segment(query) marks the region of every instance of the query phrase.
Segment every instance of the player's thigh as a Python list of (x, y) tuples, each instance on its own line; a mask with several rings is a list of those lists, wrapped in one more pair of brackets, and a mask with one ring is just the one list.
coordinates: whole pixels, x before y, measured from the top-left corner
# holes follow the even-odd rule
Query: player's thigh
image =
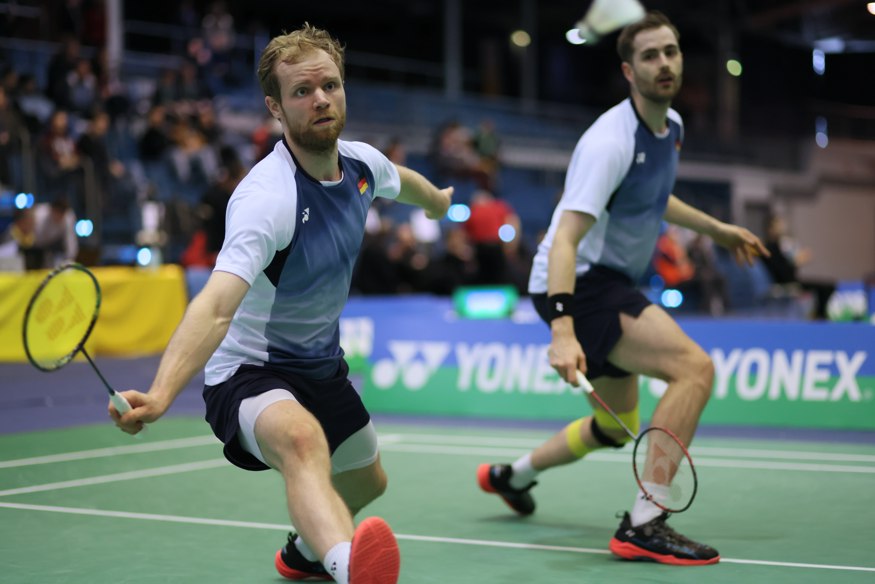
[[(592, 381), (593, 386), (597, 393), (615, 413), (624, 413), (634, 411), (638, 404), (639, 393), (638, 388), (638, 376), (633, 374), (622, 377), (611, 377), (604, 375)], [(601, 407), (595, 399), (587, 397), (593, 409)]]
[(637, 318), (621, 313), (622, 336), (609, 354), (608, 361), (624, 370), (668, 381), (674, 380), (705, 371), (712, 367), (709, 356), (698, 346), (663, 309), (655, 305), (649, 305)]

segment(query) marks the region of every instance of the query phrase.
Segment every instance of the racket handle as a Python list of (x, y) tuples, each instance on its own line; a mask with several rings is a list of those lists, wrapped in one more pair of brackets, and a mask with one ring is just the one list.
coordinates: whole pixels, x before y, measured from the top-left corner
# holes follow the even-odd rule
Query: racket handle
[(118, 412), (122, 415), (132, 410), (132, 408), (127, 400), (120, 394), (114, 391), (110, 396), (110, 400)]
[(577, 380), (579, 385), (585, 392), (589, 394), (593, 393), (594, 389), (592, 385), (582, 372), (578, 370), (577, 373)]
[[(126, 398), (117, 392), (113, 392), (110, 396), (110, 400), (121, 416), (132, 410), (132, 408)], [(133, 436), (136, 438), (141, 438), (142, 433), (147, 430), (147, 426), (144, 424), (141, 431)]]

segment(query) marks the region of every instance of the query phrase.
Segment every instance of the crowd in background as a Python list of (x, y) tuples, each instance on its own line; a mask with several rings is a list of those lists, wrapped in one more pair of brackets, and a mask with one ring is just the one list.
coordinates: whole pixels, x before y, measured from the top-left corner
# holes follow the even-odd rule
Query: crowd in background
[[(17, 210), (0, 235), (0, 254), (17, 245), (25, 268), (48, 267), (57, 261), (73, 259), (83, 251), (74, 233), (77, 217), (94, 220), (100, 245), (157, 243), (163, 247), (165, 260), (193, 267), (211, 268), (223, 241), (225, 208), (233, 190), (252, 165), (268, 153), (280, 135), (274, 120), (265, 115), (264, 122), (242, 136), (223, 127), (213, 99), (217, 88), (240, 82), (239, 67), (230, 56), (234, 41), (233, 19), (220, 1), (200, 16), (189, 1), (180, 5), (179, 20), (192, 34), (175, 48), (178, 65), (164, 68), (146, 99), (134, 100), (124, 85), (109, 72), (105, 45), (93, 3), (64, 3), (63, 37), (44, 72), (20, 72), (14, 62), (0, 58), (0, 186), (14, 193), (25, 188), (28, 150), (33, 155), (34, 209)], [(473, 185), (467, 222), (431, 222), (416, 213), (399, 213), (379, 199), (371, 210), (352, 293), (369, 294), (428, 293), (447, 295), (461, 285), (509, 284), (524, 294), (537, 237), (526, 237), (516, 211), (501, 196), (501, 139), (493, 121), (485, 118), (473, 128), (453, 119), (436, 126), (428, 157), (433, 181), (439, 184), (467, 183)], [(661, 236), (652, 271), (662, 279), (660, 285), (684, 291), (699, 311), (718, 316), (732, 308), (726, 274), (709, 240), (669, 229)], [(830, 285), (798, 281), (797, 269), (805, 260), (804, 253), (785, 253), (786, 244), (773, 243), (771, 260), (766, 263), (773, 283), (790, 295), (816, 294), (815, 315), (824, 316)], [(143, 233), (142, 209), (145, 202), (157, 202), (161, 211), (160, 233)], [(406, 144), (399, 137), (379, 146), (396, 163), (407, 164)], [(783, 232), (773, 238), (786, 242)]]

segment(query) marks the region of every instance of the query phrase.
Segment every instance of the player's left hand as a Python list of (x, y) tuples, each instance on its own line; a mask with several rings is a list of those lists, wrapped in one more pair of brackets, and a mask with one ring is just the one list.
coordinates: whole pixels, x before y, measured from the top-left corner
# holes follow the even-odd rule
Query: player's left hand
[(437, 190), (439, 195), (433, 198), (428, 208), (424, 208), (427, 218), (434, 220), (440, 220), (445, 216), (451, 203), (454, 187), (451, 186), (446, 188)]
[(715, 242), (731, 251), (736, 261), (739, 265), (743, 265), (752, 266), (756, 257), (761, 256), (769, 257), (770, 253), (760, 239), (749, 230), (739, 226), (728, 224), (723, 224), (719, 230), (711, 236)]

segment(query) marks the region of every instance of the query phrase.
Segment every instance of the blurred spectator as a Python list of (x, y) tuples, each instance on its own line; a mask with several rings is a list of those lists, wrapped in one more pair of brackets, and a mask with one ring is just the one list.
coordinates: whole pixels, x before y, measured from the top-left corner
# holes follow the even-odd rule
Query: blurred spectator
[(446, 232), (444, 239), (444, 252), (433, 260), (429, 272), (429, 291), (435, 294), (447, 296), (452, 295), (456, 288), (473, 283), (477, 276), (477, 266), (473, 249), (468, 240), (467, 235), (463, 228), (456, 227)]
[(76, 217), (73, 211), (64, 199), (57, 199), (49, 203), (41, 203), (33, 206), (33, 241), (30, 249), (33, 254), (32, 261), (36, 268), (53, 268), (67, 261), (74, 261), (78, 253), (78, 242), (75, 230)]
[(67, 84), (66, 93), (68, 106), (71, 112), (82, 116), (86, 114), (93, 108), (99, 96), (98, 80), (92, 69), (91, 61), (80, 57), (73, 69), (67, 75)]
[(0, 186), (20, 187), (19, 180), (14, 179), (16, 168), (21, 163), (21, 144), (22, 132), (26, 130), (19, 115), (8, 98), (5, 87), (0, 86)]
[(153, 106), (167, 106), (174, 103), (177, 99), (178, 95), (177, 84), (177, 72), (173, 69), (168, 68), (162, 70), (155, 87), (152, 99)]
[[(375, 221), (377, 227), (366, 230), (353, 278), (353, 287), (360, 293), (366, 295), (375, 295), (396, 294), (399, 290), (399, 279), (395, 264), (390, 260), (388, 252), (392, 230), (392, 225), (390, 221), (378, 217)], [(377, 214), (369, 214), (369, 219)]]
[(501, 284), (510, 283), (504, 246), (499, 231), (505, 225), (512, 227), (517, 237), (521, 234), (519, 218), (509, 204), (496, 198), (490, 191), (480, 189), (472, 195), (470, 216), (464, 227), (468, 236), (474, 247), (478, 270), (475, 284)]
[(415, 237), (410, 223), (402, 223), (395, 229), (393, 241), (389, 244), (388, 255), (389, 261), (395, 266), (398, 277), (397, 293), (404, 293), (421, 292), (426, 290), (427, 274), (430, 258)]
[(225, 215), (228, 202), (234, 190), (245, 175), (247, 171), (234, 148), (229, 146), (223, 146), (220, 151), (221, 166), (218, 178), (203, 195), (197, 213), (201, 226), (194, 234), (182, 257), (182, 265), (212, 268), (215, 264), (215, 259), (223, 244), (225, 233)]
[(687, 254), (686, 248), (680, 240), (678, 228), (669, 224), (658, 238), (653, 258), (653, 262), (656, 273), (661, 277), (666, 287), (677, 288), (682, 284), (692, 280), (695, 274), (694, 266)]
[(232, 53), (235, 43), (235, 37), (234, 18), (228, 11), (226, 3), (222, 1), (217, 1), (212, 3), (202, 22), (203, 33), (207, 46), (212, 54), (212, 59), (208, 69), (208, 77), (211, 87), (215, 87), (220, 84), (234, 84), (235, 80), (232, 77)]
[(35, 235), (34, 230), (35, 226), (33, 208), (15, 209), (12, 222), (0, 235), (0, 266), (2, 271), (20, 271), (24, 269), (36, 269), (41, 267), (41, 257), (33, 250)]
[(489, 171), (482, 163), (479, 155), (474, 149), (470, 130), (457, 121), (450, 121), (438, 131), (433, 147), (432, 156), (438, 172), (450, 178), (469, 179), (474, 180), (479, 187), (485, 189), (492, 188), (492, 177)]
[(403, 142), (399, 137), (393, 136), (383, 151), (387, 158), (394, 163), (400, 165), (407, 165), (407, 150)]
[(80, 59), (80, 44), (76, 37), (68, 37), (63, 39), (58, 51), (54, 54), (49, 63), (46, 77), (47, 85), (47, 96), (60, 108), (68, 108), (70, 103), (68, 76), (76, 67)]
[(139, 139), (138, 148), (139, 156), (144, 163), (151, 163), (161, 161), (170, 145), (170, 140), (167, 129), (166, 110), (163, 105), (153, 105), (150, 109), (147, 115), (147, 125), (146, 129)]
[(253, 157), (254, 162), (258, 162), (273, 150), (274, 146), (281, 135), (281, 128), (280, 124), (276, 119), (265, 113), (261, 122), (251, 135), (251, 140), (254, 148)]
[(694, 277), (690, 283), (696, 290), (700, 299), (700, 309), (712, 316), (720, 316), (725, 313), (728, 302), (728, 289), (725, 276), (718, 268), (713, 242), (710, 238), (701, 234), (697, 234), (688, 246), (688, 256), (694, 267)]
[(77, 142), (77, 147), (82, 156), (90, 160), (94, 179), (94, 185), (98, 191), (99, 210), (102, 214), (104, 230), (111, 219), (114, 224), (120, 224), (121, 231), (134, 231), (138, 220), (137, 191), (136, 186), (125, 165), (111, 153), (107, 141), (107, 134), (110, 124), (110, 117), (105, 111), (94, 111), (88, 122), (86, 130)]
[(212, 98), (212, 93), (208, 86), (204, 83), (199, 74), (196, 64), (189, 60), (184, 60), (179, 70), (179, 74), (176, 81), (176, 100), (194, 102)]
[(480, 122), (473, 136), (473, 146), (480, 159), (481, 164), (485, 171), (494, 177), (498, 171), (499, 163), (499, 156), (501, 141), (496, 131), (494, 122), (490, 119), (485, 119)]
[(811, 260), (811, 253), (809, 249), (799, 246), (795, 240), (787, 233), (786, 224), (781, 216), (774, 214), (769, 219), (764, 243), (771, 255), (761, 258), (772, 279), (773, 283), (784, 288), (792, 294), (794, 290), (802, 289), (814, 293), (815, 297), (814, 318), (823, 319), (827, 318), (826, 306), (829, 299), (835, 289), (835, 284), (831, 282), (821, 282), (809, 280), (801, 281), (799, 277), (799, 269)]
[(21, 75), (16, 100), (17, 105), (22, 114), (23, 120), (31, 134), (39, 133), (48, 120), (55, 108), (54, 103), (40, 91), (36, 79), (33, 75)]
[(78, 150), (69, 130), (69, 118), (65, 110), (56, 110), (50, 117), (47, 128), (39, 143), (36, 160), (45, 195), (52, 200), (61, 198), (72, 202), (72, 206), (81, 212), (83, 207), (81, 188), (80, 159)]

